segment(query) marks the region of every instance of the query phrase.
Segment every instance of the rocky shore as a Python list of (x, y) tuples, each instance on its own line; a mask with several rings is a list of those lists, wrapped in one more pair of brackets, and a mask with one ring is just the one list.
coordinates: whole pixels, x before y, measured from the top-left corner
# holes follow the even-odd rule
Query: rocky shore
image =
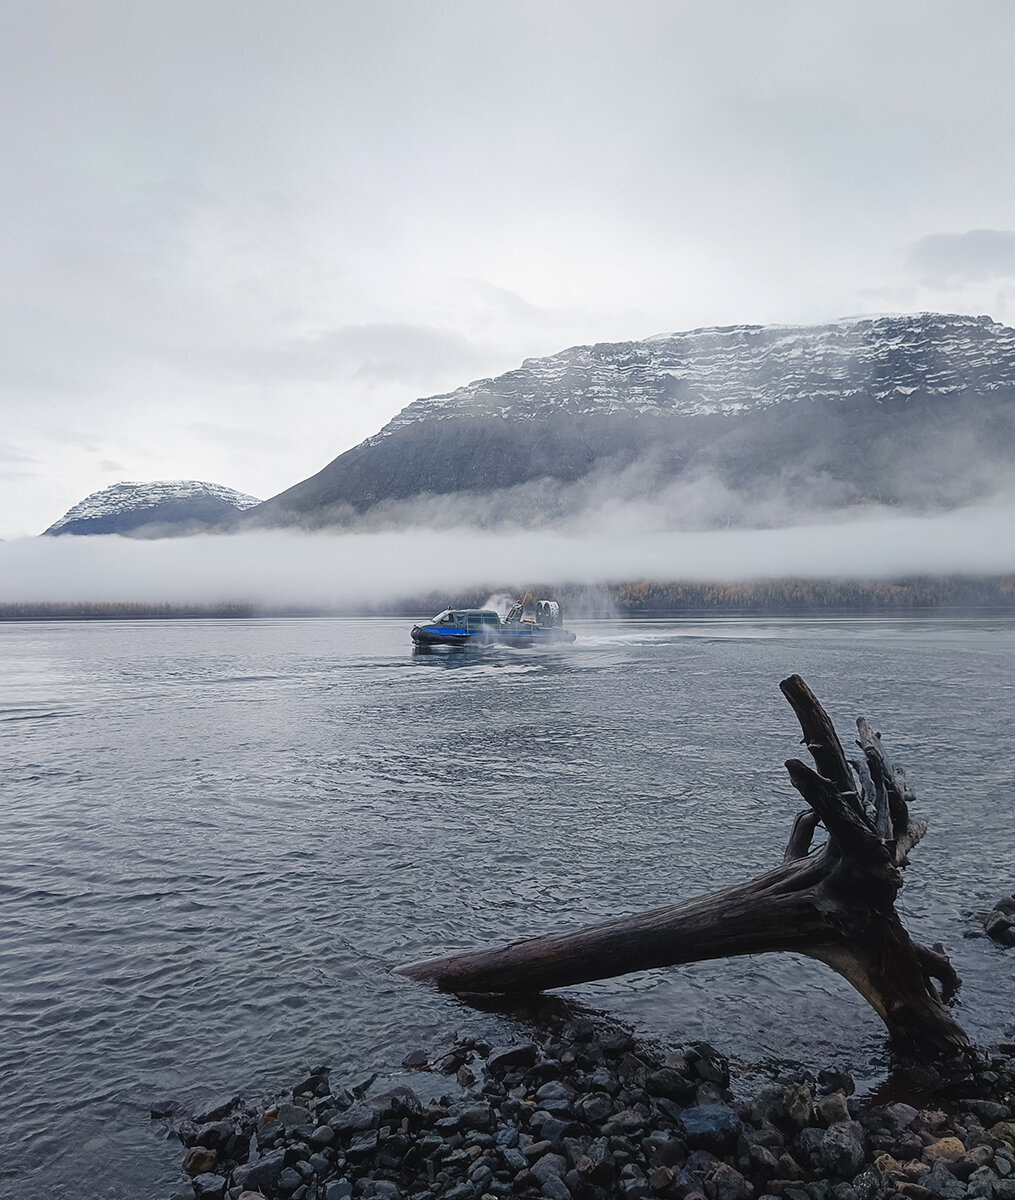
[(416, 1200), (494, 1200), (518, 1196), (550, 1200), (669, 1197), (679, 1200), (867, 1200), (896, 1195), (914, 1200), (1015, 1200), (1015, 1047), (1007, 1045), (946, 1088), (885, 1103), (856, 1099), (851, 1078), (838, 1072), (781, 1078), (739, 1101), (731, 1090), (728, 1065), (716, 1050), (702, 1043), (669, 1054), (637, 1044), (627, 1032), (574, 1016), (544, 1030), (539, 1040), (498, 1046), (463, 1037), (434, 1057), (422, 1049), (405, 1056), (400, 1074), (348, 1088), (332, 1081), (325, 1067), (313, 1072), (284, 1099), (263, 1107), (232, 1100), (175, 1127), (185, 1147), (185, 1188), (172, 1200), (345, 1200), (352, 1197)]

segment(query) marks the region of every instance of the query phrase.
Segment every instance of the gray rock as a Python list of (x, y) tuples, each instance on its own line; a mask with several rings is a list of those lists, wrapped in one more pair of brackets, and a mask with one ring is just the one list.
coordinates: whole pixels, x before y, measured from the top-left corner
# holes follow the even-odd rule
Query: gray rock
[(279, 1190), (285, 1192), (294, 1192), (303, 1182), (303, 1175), (291, 1167), (288, 1167), (281, 1172), (277, 1185)]
[(559, 1144), (566, 1138), (578, 1137), (585, 1131), (582, 1126), (573, 1121), (559, 1119), (551, 1115), (544, 1121), (540, 1127), (541, 1136), (555, 1144)]
[(841, 1092), (831, 1092), (818, 1098), (815, 1107), (822, 1120), (827, 1126), (840, 1122), (847, 1121), (851, 1119), (845, 1095)]
[(841, 1121), (826, 1129), (806, 1128), (800, 1133), (799, 1144), (814, 1170), (820, 1174), (845, 1179), (852, 1178), (862, 1167), (864, 1160), (864, 1144), (860, 1127), (853, 1122)]
[(202, 1124), (196, 1131), (196, 1144), (212, 1149), (221, 1150), (225, 1145), (235, 1134), (236, 1130), (234, 1124), (226, 1119)]
[(335, 1138), (335, 1132), (329, 1125), (321, 1125), (316, 1128), (311, 1135), (309, 1142), (310, 1146), (315, 1149), (322, 1149), (332, 1143)]
[(542, 1183), (541, 1194), (549, 1200), (571, 1200), (572, 1194), (565, 1182), (561, 1177), (551, 1175)]
[(194, 1120), (199, 1125), (220, 1120), (226, 1117), (240, 1106), (241, 1100), (239, 1096), (233, 1096), (229, 1098), (223, 1097), (215, 1101), (202, 1113), (194, 1116)]
[(744, 1176), (739, 1171), (723, 1161), (715, 1170), (712, 1176), (711, 1182), (716, 1191), (716, 1200), (750, 1200), (754, 1189)]
[(309, 1095), (316, 1097), (324, 1097), (330, 1093), (328, 1072), (321, 1071), (313, 1074), (300, 1084), (293, 1088), (293, 1097)]
[(360, 1132), (376, 1127), (379, 1123), (379, 1113), (377, 1109), (365, 1104), (359, 1104), (329, 1119), (329, 1124), (334, 1131), (340, 1135)]
[(378, 1143), (378, 1132), (374, 1129), (359, 1134), (352, 1139), (346, 1152), (350, 1161), (362, 1161), (368, 1158), (376, 1151)]
[(508, 1147), (501, 1151), (501, 1156), (509, 1169), (515, 1173), (526, 1168), (528, 1164), (524, 1154), (517, 1148)]
[(645, 1116), (637, 1110), (628, 1108), (617, 1112), (607, 1121), (603, 1125), (602, 1130), (605, 1136), (628, 1136), (639, 1132), (645, 1128), (646, 1120)]
[(205, 1173), (194, 1176), (193, 1183), (195, 1196), (200, 1200), (223, 1200), (226, 1186), (226, 1179), (222, 1176), (210, 1173)]
[(728, 1087), (730, 1080), (728, 1061), (713, 1047), (707, 1043), (701, 1042), (693, 1044), (693, 1053), (688, 1054), (694, 1074), (701, 1080), (714, 1083), (723, 1088)]
[(311, 1114), (309, 1109), (300, 1105), (284, 1103), (278, 1106), (277, 1122), (287, 1133), (291, 1133), (294, 1129), (311, 1123)]
[(647, 1091), (654, 1096), (664, 1097), (674, 1101), (685, 1102), (693, 1096), (695, 1091), (695, 1084), (679, 1072), (671, 1068), (665, 1067), (647, 1075), (645, 1086)]
[(940, 1197), (944, 1200), (962, 1200), (966, 1193), (965, 1187), (948, 1168), (945, 1160), (939, 1159), (933, 1165), (930, 1171), (922, 1177), (919, 1183), (934, 1195)]
[(475, 1104), (465, 1108), (460, 1112), (459, 1117), (461, 1128), (467, 1130), (487, 1130), (493, 1125), (490, 1104)]
[(994, 1193), (994, 1184), (999, 1181), (995, 1173), (985, 1166), (981, 1166), (972, 1172), (967, 1182), (967, 1196), (974, 1197), (978, 1200), (992, 1200)]
[(607, 1119), (613, 1113), (615, 1106), (611, 1098), (602, 1092), (593, 1092), (580, 1100), (577, 1106), (577, 1112), (587, 1122), (594, 1125), (598, 1125)]
[(987, 935), (1004, 946), (1015, 946), (1015, 923), (1010, 916), (995, 908), (987, 917), (984, 923), (984, 927)]
[(347, 1180), (343, 1178), (330, 1181), (324, 1186), (324, 1200), (351, 1200), (353, 1192), (352, 1184)]
[(551, 1176), (562, 1178), (567, 1170), (567, 1160), (561, 1155), (551, 1152), (542, 1155), (531, 1164), (530, 1170), (542, 1184)]
[(907, 1104), (899, 1102), (888, 1106), (881, 1110), (884, 1118), (892, 1128), (901, 1129), (910, 1129), (920, 1116), (918, 1110)]
[(1010, 1114), (1007, 1106), (998, 1102), (984, 1099), (973, 1098), (959, 1101), (960, 1106), (964, 1109), (977, 1115), (983, 1122), (989, 1126), (1009, 1119)]
[(261, 1191), (267, 1195), (276, 1189), (279, 1177), (284, 1167), (285, 1150), (279, 1149), (264, 1155), (256, 1161), (234, 1168), (232, 1175), (232, 1185), (252, 1191)]
[(487, 1070), (495, 1074), (502, 1073), (513, 1068), (527, 1069), (535, 1063), (538, 1056), (538, 1050), (534, 1043), (524, 1043), (516, 1045), (493, 1047), (490, 1051), (487, 1061)]
[(742, 1128), (742, 1123), (736, 1112), (726, 1105), (710, 1105), (684, 1109), (679, 1117), (688, 1146), (694, 1149), (703, 1149), (719, 1154), (734, 1147)]
[(476, 1193), (474, 1188), (468, 1184), (463, 1183), (455, 1186), (446, 1191), (441, 1194), (441, 1200), (474, 1200)]

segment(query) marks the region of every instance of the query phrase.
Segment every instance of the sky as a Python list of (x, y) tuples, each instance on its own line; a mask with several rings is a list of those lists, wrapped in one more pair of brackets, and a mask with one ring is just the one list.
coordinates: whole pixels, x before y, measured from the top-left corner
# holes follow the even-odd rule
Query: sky
[(123, 479), (203, 478), (265, 499), (307, 476), (379, 428), (407, 403), (572, 345), (736, 322), (817, 322), (855, 313), (930, 310), (984, 314), (1015, 324), (1015, 78), (1011, 70), (1015, 9), (1007, 0), (685, 3), (681, 0), (369, 0), (166, 0), (4, 0), (0, 15), (0, 539), (37, 534), (87, 494)]

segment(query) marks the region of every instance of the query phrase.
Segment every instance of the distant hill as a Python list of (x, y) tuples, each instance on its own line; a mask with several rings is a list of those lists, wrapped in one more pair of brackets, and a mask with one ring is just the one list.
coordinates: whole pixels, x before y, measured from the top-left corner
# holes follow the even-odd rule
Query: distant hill
[(260, 503), (256, 498), (216, 484), (196, 481), (169, 480), (149, 482), (124, 481), (87, 496), (44, 531), (46, 535), (130, 534), (136, 536), (162, 537), (186, 534), (214, 528), (242, 511)]
[(740, 326), (700, 329), (636, 341), (575, 347), (545, 358), (527, 359), (518, 370), (412, 403), (376, 434), (328, 464), (320, 472), (242, 514), (239, 525), (322, 527), (374, 521), (393, 524), (468, 520), (476, 524), (554, 524), (591, 507), (633, 501), (668, 510), (683, 524), (779, 522), (779, 515), (868, 503), (950, 506), (978, 500), (1015, 481), (1015, 331), (986, 316), (927, 314), (852, 318), (818, 326)]

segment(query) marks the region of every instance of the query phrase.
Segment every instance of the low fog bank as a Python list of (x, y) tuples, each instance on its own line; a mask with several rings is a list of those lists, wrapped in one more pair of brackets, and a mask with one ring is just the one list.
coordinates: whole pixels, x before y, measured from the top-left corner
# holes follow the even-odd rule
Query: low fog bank
[(0, 603), (74, 602), (209, 605), (249, 604), (271, 609), (376, 606), (436, 592), (451, 598), (483, 584), (513, 588), (532, 580), (573, 585), (611, 584), (637, 580), (730, 582), (791, 577), (869, 579), (924, 575), (999, 575), (1015, 573), (1015, 504), (928, 516), (903, 515), (884, 510), (834, 522), (773, 529), (667, 532), (640, 527), (633, 521), (600, 533), (441, 531), (420, 529), (378, 533), (314, 534), (280, 531), (148, 541), (113, 536), (24, 539), (0, 545)]

